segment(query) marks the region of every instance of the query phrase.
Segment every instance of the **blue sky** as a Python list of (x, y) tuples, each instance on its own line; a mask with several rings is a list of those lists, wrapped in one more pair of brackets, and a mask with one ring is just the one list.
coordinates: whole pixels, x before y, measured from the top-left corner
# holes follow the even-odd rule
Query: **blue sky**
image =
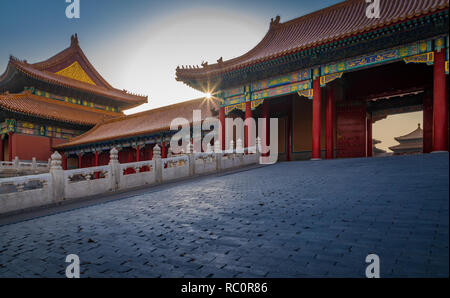
[(69, 45), (70, 37), (73, 33), (78, 33), (81, 46), (92, 63), (97, 69), (114, 87), (148, 95), (150, 103), (131, 111), (133, 112), (174, 103), (201, 96), (202, 94), (175, 80), (175, 68), (179, 65), (201, 64), (202, 60), (213, 62), (222, 56), (227, 59), (243, 54), (257, 44), (267, 32), (270, 19), (278, 15), (285, 21), (333, 4), (340, 0), (281, 0), (277, 1), (259, 0), (168, 0), (164, 1), (136, 0), (80, 0), (81, 8), (81, 19), (66, 19), (65, 10), (68, 4), (63, 0), (0, 0), (0, 73), (4, 72), (10, 55), (33, 62), (41, 61), (55, 54)]

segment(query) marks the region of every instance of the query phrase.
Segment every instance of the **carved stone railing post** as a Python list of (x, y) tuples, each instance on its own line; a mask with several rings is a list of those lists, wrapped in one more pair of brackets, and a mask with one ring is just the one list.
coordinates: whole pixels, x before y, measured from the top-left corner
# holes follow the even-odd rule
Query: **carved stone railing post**
[(232, 140), (230, 140), (230, 144), (229, 153), (232, 154), (234, 153), (234, 141)]
[(13, 162), (13, 166), (15, 169), (19, 169), (19, 158), (16, 156)]
[(190, 143), (189, 141), (188, 148), (189, 152), (188, 153), (189, 173), (189, 176), (194, 176), (195, 174), (195, 159), (194, 146), (191, 141)]
[(32, 159), (32, 169), (35, 170), (37, 169), (37, 164), (36, 159), (34, 156)]
[(222, 153), (221, 145), (219, 140), (216, 140), (214, 144), (214, 152), (217, 153), (215, 154)]
[(245, 150), (243, 146), (243, 143), (241, 139), (238, 139), (236, 142), (236, 153), (234, 158), (238, 158), (239, 163), (238, 167), (244, 165), (244, 158)]
[(239, 154), (243, 154), (244, 152), (243, 143), (241, 139), (238, 139), (236, 142), (236, 153)]
[(61, 165), (62, 165), (62, 158), (60, 154), (56, 151), (51, 155), (50, 170), (50, 171), (52, 182), (52, 192), (53, 198), (52, 198), (54, 202), (58, 202), (64, 199), (65, 186), (64, 175), (64, 171)]
[(262, 139), (259, 137), (257, 137), (256, 142), (256, 151), (257, 159), (257, 163), (261, 163), (261, 159), (262, 153), (261, 155), (262, 149)]
[(216, 140), (214, 146), (214, 150), (216, 158), (216, 171), (219, 172), (221, 171), (222, 167), (222, 155), (223, 157), (220, 141), (218, 140)]
[(110, 160), (109, 165), (110, 169), (110, 173), (109, 177), (110, 181), (110, 186), (111, 190), (118, 190), (120, 186), (120, 177), (121, 175), (120, 171), (120, 166), (118, 158), (118, 151), (115, 147), (110, 150)]
[(162, 164), (161, 153), (161, 149), (158, 144), (156, 144), (153, 149), (153, 158), (155, 162), (155, 177), (156, 183), (161, 183), (162, 181)]

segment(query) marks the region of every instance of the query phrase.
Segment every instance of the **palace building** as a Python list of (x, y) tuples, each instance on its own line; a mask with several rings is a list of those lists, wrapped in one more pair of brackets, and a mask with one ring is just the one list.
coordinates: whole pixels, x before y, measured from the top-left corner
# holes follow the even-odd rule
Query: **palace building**
[(389, 149), (393, 151), (395, 156), (396, 155), (415, 154), (423, 152), (423, 131), (419, 124), (417, 129), (408, 134), (399, 137), (395, 137), (395, 140), (400, 144), (395, 146), (389, 147)]
[[(370, 18), (365, 14), (369, 4), (361, 0), (349, 0), (283, 23), (279, 17), (272, 19), (269, 30), (260, 43), (242, 56), (225, 61), (220, 57), (215, 64), (204, 63), (200, 66), (179, 67), (176, 71), (177, 79), (195, 89), (213, 94), (221, 100), (219, 119), (223, 125), (225, 117), (258, 118), (279, 117), (279, 153), (282, 160), (354, 157), (367, 157), (373, 155), (372, 126), (374, 122), (394, 114), (417, 111), (423, 111), (423, 152), (448, 151), (448, 80), (449, 32), (448, 12), (449, 2), (445, 0), (400, 0), (380, 1), (381, 18)], [(253, 139), (246, 130), (246, 145)], [(225, 149), (224, 133), (222, 124), (221, 139)]]
[[(0, 77), (0, 105), (2, 128), (2, 156), (6, 159), (15, 156), (29, 160), (37, 147), (41, 153), (40, 159), (47, 158), (51, 148), (62, 153), (64, 168), (80, 168), (107, 164), (111, 148), (119, 149), (119, 159), (122, 163), (152, 159), (152, 147), (157, 143), (162, 149), (163, 157), (168, 155), (169, 139), (176, 132), (170, 130), (170, 121), (181, 116), (192, 121), (192, 110), (201, 110), (203, 119), (215, 116), (222, 125), (218, 138), (225, 150), (225, 118), (265, 118), (269, 128), (269, 118), (278, 118), (278, 142), (279, 160), (361, 157), (373, 156), (372, 124), (390, 115), (423, 110), (423, 152), (448, 151), (448, 59), (449, 53), (448, 24), (448, 0), (401, 0), (381, 1), (381, 18), (370, 18), (365, 15), (368, 5), (364, 0), (347, 0), (335, 5), (283, 23), (279, 17), (272, 19), (268, 32), (261, 42), (242, 56), (225, 61), (220, 57), (215, 64), (204, 63), (200, 66), (177, 67), (175, 78), (191, 87), (214, 96), (209, 100), (203, 98), (127, 116), (120, 112), (145, 102), (146, 98), (115, 89), (106, 83), (87, 60), (74, 37), (70, 48), (44, 62), (32, 64), (12, 58), (4, 75)], [(252, 146), (251, 130), (245, 128), (244, 147)], [(268, 139), (270, 130), (266, 129), (262, 136), (263, 142)]]
[(131, 94), (123, 90), (115, 89), (105, 81), (88, 60), (79, 46), (77, 35), (71, 37), (71, 46), (46, 61), (33, 64), (11, 57), (5, 72), (0, 78), (0, 161), (10, 161), (17, 157), (22, 160), (30, 160), (35, 157), (38, 161), (47, 161), (51, 154), (54, 147), (82, 134), (101, 122), (123, 116), (122, 111), (147, 102), (147, 97)]
[(208, 118), (217, 118), (218, 114), (218, 105), (216, 101), (204, 98), (200, 98), (139, 113), (103, 121), (86, 133), (68, 142), (54, 147), (60, 152), (64, 153), (64, 163), (69, 168), (99, 166), (108, 164), (111, 149), (116, 148), (119, 152), (119, 163), (126, 163), (143, 161), (152, 159), (153, 148), (157, 143), (161, 148), (161, 154), (162, 158), (167, 158), (169, 151), (169, 147), (171, 136), (177, 132), (170, 129), (172, 119), (181, 118), (188, 120), (192, 127), (193, 119), (193, 111), (197, 110), (201, 112), (201, 120)]

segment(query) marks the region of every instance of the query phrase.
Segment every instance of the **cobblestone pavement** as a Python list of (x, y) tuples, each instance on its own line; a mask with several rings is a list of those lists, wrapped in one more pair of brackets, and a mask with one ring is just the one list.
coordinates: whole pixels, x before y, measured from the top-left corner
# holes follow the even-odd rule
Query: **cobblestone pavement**
[(78, 254), (81, 261), (81, 277), (365, 277), (365, 257), (372, 252), (380, 256), (382, 277), (449, 277), (449, 154), (414, 156), (283, 163), (243, 172), (204, 178), (165, 187), (156, 191), (149, 190), (140, 195), (0, 227), (0, 277), (65, 277), (65, 257), (69, 254)]

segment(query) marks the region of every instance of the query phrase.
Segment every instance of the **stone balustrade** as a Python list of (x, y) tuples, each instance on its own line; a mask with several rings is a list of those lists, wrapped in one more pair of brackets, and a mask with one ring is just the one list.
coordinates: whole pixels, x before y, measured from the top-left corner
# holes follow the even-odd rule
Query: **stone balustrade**
[(37, 162), (35, 157), (30, 161), (20, 161), (17, 156), (13, 161), (0, 161), (0, 178), (6, 177), (10, 177), (35, 174), (45, 173), (49, 173), (49, 165), (50, 161), (48, 162)]
[(110, 163), (105, 166), (68, 170), (64, 171), (61, 166), (61, 156), (57, 151), (52, 155), (48, 173), (44, 174), (0, 179), (0, 214), (8, 213), (34, 207), (58, 203), (64, 200), (74, 200), (96, 195), (105, 194), (120, 190), (125, 190), (148, 185), (154, 185), (165, 182), (232, 169), (259, 163), (260, 159), (260, 152), (252, 153), (252, 149), (246, 153), (242, 150), (234, 149), (234, 143), (226, 152), (221, 152), (219, 145), (215, 144), (213, 152), (182, 154), (162, 159), (160, 146), (154, 146), (153, 160), (120, 164), (118, 160), (118, 152), (114, 147), (110, 153)]

